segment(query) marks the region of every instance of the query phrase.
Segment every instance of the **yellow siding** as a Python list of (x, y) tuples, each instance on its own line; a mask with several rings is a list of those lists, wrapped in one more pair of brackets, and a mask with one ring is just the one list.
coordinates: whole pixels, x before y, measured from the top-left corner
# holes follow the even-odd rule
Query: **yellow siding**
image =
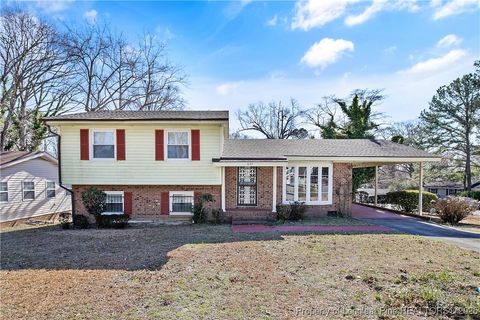
[[(125, 125), (125, 123), (116, 123), (98, 124), (81, 125), (63, 124), (59, 126), (61, 137), (61, 156), (62, 184), (118, 184), (141, 185), (221, 185), (221, 168), (212, 166), (212, 158), (220, 156), (222, 133), (221, 124), (184, 125), (186, 124), (146, 124)], [(87, 129), (99, 128), (120, 129), (125, 129), (126, 155), (126, 160), (122, 161), (110, 160), (96, 160), (80, 161), (80, 128)], [(200, 129), (200, 161), (180, 160), (173, 160), (155, 161), (155, 129)]]

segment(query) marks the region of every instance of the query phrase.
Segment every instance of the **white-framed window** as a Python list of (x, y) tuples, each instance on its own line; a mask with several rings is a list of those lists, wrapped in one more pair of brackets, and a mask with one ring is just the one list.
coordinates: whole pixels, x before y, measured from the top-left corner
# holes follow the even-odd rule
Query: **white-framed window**
[(92, 129), (91, 132), (91, 150), (92, 159), (105, 160), (114, 160), (116, 152), (116, 135), (114, 129)]
[(8, 202), (9, 197), (8, 194), (8, 182), (0, 182), (0, 202)]
[(167, 159), (177, 159), (175, 160), (181, 159), (186, 160), (190, 159), (190, 131), (186, 130), (168, 130), (166, 133), (166, 151)]
[(169, 191), (169, 210), (171, 215), (180, 214), (184, 215), (187, 214), (192, 214), (194, 202), (194, 191)]
[(333, 176), (332, 178), (333, 164), (318, 164), (320, 165), (304, 166), (290, 166), (284, 167), (283, 196), (283, 203), (289, 203), (295, 201), (305, 202), (306, 204), (319, 205), (323, 205), (332, 204)]
[(22, 184), (22, 186), (23, 200), (33, 200), (35, 199), (35, 195), (34, 182), (32, 181), (23, 181)]
[(46, 181), (46, 198), (55, 198), (56, 194), (56, 185), (54, 181)]
[(103, 191), (107, 194), (106, 201), (106, 206), (105, 211), (101, 214), (123, 214), (124, 210), (124, 195), (123, 191)]

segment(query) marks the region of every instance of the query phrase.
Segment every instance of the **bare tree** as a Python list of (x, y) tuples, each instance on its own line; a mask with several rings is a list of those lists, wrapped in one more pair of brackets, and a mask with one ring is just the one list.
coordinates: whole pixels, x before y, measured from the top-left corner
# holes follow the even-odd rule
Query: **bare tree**
[(279, 103), (273, 102), (266, 104), (262, 102), (249, 105), (246, 111), (240, 111), (237, 115), (241, 128), (238, 132), (245, 131), (256, 131), (261, 133), (268, 139), (306, 138), (308, 134), (307, 130), (303, 128), (299, 128), (300, 120), (304, 113), (298, 104), (294, 99), (291, 99), (289, 104), (285, 105), (280, 102)]
[(76, 78), (75, 85), (77, 89), (75, 100), (78, 105), (86, 111), (134, 109), (132, 110), (159, 110), (183, 108), (185, 102), (181, 95), (181, 89), (186, 81), (186, 77), (183, 73), (182, 69), (172, 64), (166, 59), (165, 44), (157, 42), (153, 36), (145, 34), (140, 44), (136, 47), (127, 43), (123, 35), (114, 35), (108, 26), (95, 24), (78, 29), (69, 29), (69, 34), (64, 44), (67, 52), (75, 61), (75, 67), (74, 71)]
[(0, 23), (0, 58), (1, 68), (0, 73), (2, 88), (0, 99), (0, 109), (2, 117), (2, 125), (0, 139), (0, 146), (2, 150), (14, 148), (21, 150), (33, 150), (37, 148), (47, 131), (39, 119), (44, 115), (55, 115), (65, 111), (72, 91), (68, 84), (68, 78), (70, 70), (68, 64), (68, 57), (61, 49), (59, 42), (60, 36), (51, 25), (30, 14), (13, 9), (2, 11)]

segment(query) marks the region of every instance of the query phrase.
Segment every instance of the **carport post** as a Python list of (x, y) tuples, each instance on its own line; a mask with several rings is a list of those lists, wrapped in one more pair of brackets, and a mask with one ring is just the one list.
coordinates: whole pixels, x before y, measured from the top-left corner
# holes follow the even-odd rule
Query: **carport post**
[(374, 195), (374, 203), (376, 207), (378, 203), (378, 166), (375, 166), (375, 178)]
[(420, 215), (423, 215), (423, 162), (420, 162), (419, 165), (420, 176), (419, 195), (418, 211)]

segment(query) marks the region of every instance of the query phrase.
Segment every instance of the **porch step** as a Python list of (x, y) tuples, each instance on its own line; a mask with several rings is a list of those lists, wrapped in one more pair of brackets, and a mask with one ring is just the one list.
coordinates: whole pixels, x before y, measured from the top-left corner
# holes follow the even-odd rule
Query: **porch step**
[(231, 218), (233, 224), (239, 225), (240, 224), (263, 224), (271, 222), (275, 220), (275, 213), (268, 209), (259, 209), (251, 208), (253, 209), (245, 208), (235, 208), (226, 210), (226, 215)]

